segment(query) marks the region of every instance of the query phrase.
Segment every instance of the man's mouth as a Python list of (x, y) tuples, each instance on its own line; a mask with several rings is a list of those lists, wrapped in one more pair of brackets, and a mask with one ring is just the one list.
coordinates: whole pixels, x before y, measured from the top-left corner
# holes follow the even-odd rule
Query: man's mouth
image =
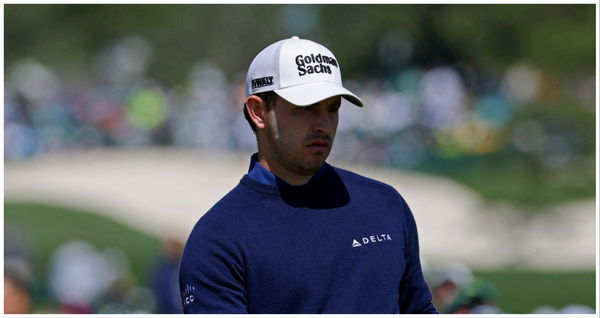
[(329, 150), (330, 144), (328, 141), (318, 140), (317, 141), (313, 141), (308, 144), (307, 147), (308, 148), (312, 150), (325, 152)]

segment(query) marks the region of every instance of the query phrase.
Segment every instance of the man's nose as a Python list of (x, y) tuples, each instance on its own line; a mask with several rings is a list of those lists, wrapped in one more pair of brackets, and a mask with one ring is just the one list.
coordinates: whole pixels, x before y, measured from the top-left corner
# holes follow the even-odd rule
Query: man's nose
[(331, 136), (332, 131), (335, 129), (334, 116), (332, 116), (329, 112), (325, 110), (322, 110), (317, 112), (316, 117), (316, 122), (314, 127), (314, 131), (320, 134)]

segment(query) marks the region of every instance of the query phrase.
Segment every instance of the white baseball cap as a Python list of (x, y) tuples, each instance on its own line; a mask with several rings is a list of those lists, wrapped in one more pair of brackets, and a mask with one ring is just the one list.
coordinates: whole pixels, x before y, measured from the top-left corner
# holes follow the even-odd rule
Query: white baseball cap
[(337, 60), (331, 51), (325, 47), (315, 42), (293, 36), (293, 37), (273, 43), (261, 51), (254, 59), (249, 67), (246, 79), (246, 96), (268, 91), (273, 91), (282, 98), (297, 106), (308, 106), (333, 96), (340, 96), (358, 106), (363, 107), (362, 100), (342, 86), (340, 66)]

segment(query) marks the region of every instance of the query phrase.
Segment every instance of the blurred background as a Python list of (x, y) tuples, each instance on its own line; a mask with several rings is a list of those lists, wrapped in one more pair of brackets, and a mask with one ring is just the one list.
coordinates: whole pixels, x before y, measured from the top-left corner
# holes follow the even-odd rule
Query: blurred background
[(296, 35), (322, 43), (333, 51), (341, 65), (345, 86), (365, 100), (364, 110), (343, 103), (331, 163), (394, 185), (410, 204), (418, 224), (424, 271), (438, 309), (443, 313), (593, 313), (597, 310), (596, 217), (596, 5), (38, 5), (4, 5), (4, 311), (10, 313), (181, 313), (177, 274), (181, 249), (196, 220), (236, 184), (247, 169), (250, 155), (256, 150), (255, 139), (242, 114), (245, 73), (253, 57), (270, 43)]

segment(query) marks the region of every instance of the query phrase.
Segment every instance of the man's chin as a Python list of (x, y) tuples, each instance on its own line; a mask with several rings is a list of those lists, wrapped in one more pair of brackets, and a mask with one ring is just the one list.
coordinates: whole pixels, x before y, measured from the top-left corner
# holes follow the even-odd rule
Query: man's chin
[(321, 158), (311, 158), (303, 165), (302, 169), (303, 175), (313, 175), (317, 173), (321, 168), (324, 163), (327, 157), (326, 155)]
[(310, 149), (307, 149), (306, 157), (308, 161), (317, 160), (321, 160), (321, 163), (325, 161), (328, 156), (330, 152), (329, 149), (317, 149), (319, 150), (312, 149), (308, 148)]

